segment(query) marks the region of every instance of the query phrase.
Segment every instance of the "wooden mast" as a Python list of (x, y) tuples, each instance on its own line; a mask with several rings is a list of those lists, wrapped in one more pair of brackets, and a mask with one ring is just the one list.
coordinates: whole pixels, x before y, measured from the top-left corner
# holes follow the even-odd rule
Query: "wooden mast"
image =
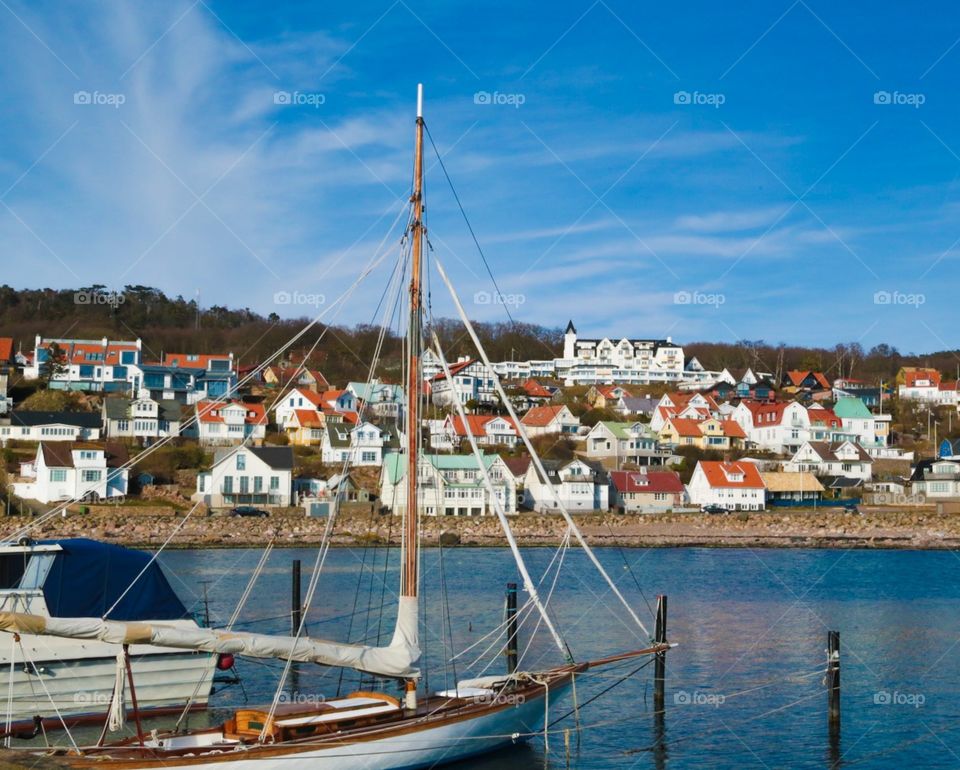
[(413, 190), (411, 198), (412, 210), (411, 232), (412, 242), (412, 253), (410, 295), (410, 317), (408, 339), (408, 371), (407, 394), (407, 491), (404, 518), (404, 540), (403, 569), (401, 579), (401, 597), (416, 597), (418, 593), (418, 472), (420, 423), (421, 361), (422, 322), (421, 313), (421, 269), (423, 237), (423, 206), (422, 193), (423, 171), (423, 149), (422, 84), (418, 84)]

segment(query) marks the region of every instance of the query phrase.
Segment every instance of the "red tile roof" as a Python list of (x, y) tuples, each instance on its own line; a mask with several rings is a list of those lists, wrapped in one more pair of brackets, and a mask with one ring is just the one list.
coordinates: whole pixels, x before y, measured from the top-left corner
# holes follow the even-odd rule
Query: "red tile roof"
[(221, 412), (224, 408), (235, 406), (242, 407), (245, 411), (245, 424), (266, 424), (267, 420), (265, 408), (262, 403), (247, 403), (239, 401), (225, 401), (220, 403), (213, 401), (200, 401), (195, 404), (199, 422), (206, 423), (220, 423), (224, 422)]
[(59, 342), (52, 340), (40, 344), (40, 349), (47, 349), (55, 342), (64, 353), (65, 361), (69, 364), (105, 364), (109, 365), (120, 364), (120, 353), (126, 351), (134, 351), (139, 350), (134, 342), (118, 342), (110, 341), (106, 347), (98, 342), (71, 342), (67, 341)]
[(14, 353), (14, 340), (10, 337), (0, 337), (0, 362), (7, 362), (12, 361)]
[[(469, 425), (470, 431), (474, 436), (483, 436), (487, 435), (487, 425), (494, 420), (497, 419), (497, 415), (467, 415), (467, 424)], [(460, 436), (467, 436), (467, 432), (463, 422), (458, 415), (452, 418), (452, 422), (455, 433)], [(514, 425), (512, 419), (505, 417), (506, 422), (516, 430)]]
[(678, 494), (683, 492), (684, 486), (676, 472), (670, 471), (649, 471), (645, 473), (636, 471), (611, 471), (610, 478), (619, 493), (659, 493)]
[[(453, 364), (448, 364), (448, 368), (451, 376), (453, 376), (477, 361), (474, 359), (468, 359), (468, 360)], [(445, 373), (442, 371), (432, 378), (432, 381), (439, 381), (447, 379)]]
[(831, 386), (829, 381), (822, 372), (806, 370), (791, 370), (786, 373), (794, 386), (799, 387), (808, 376), (812, 375), (821, 388), (829, 389)]
[(550, 390), (534, 379), (528, 379), (521, 386), (530, 398), (549, 398), (553, 395)]
[(725, 420), (718, 420), (722, 428), (724, 435), (730, 438), (746, 438), (746, 434), (742, 427), (735, 421), (730, 419)]
[(820, 425), (831, 428), (838, 428), (842, 426), (842, 421), (836, 415), (832, 409), (825, 408), (811, 408), (807, 410), (810, 421), (812, 425)]
[(698, 438), (703, 435), (699, 421), (691, 419), (674, 417), (669, 421), (680, 436), (694, 437)]
[[(742, 462), (700, 461), (698, 466), (702, 469), (708, 483), (712, 488), (764, 488), (763, 480), (756, 465), (749, 462)], [(742, 480), (736, 481), (731, 480), (727, 474), (742, 473)]]
[(190, 368), (197, 368), (208, 369), (210, 361), (230, 361), (230, 356), (227, 354), (196, 354), (174, 353), (164, 353), (162, 364), (166, 366)]
[(320, 412), (315, 410), (301, 409), (294, 410), (297, 420), (301, 427), (322, 427), (324, 423)]
[(941, 380), (941, 376), (938, 370), (930, 369), (917, 369), (905, 371), (904, 376), (904, 382), (907, 387), (919, 387), (918, 382), (926, 380), (935, 387), (939, 387)]
[(534, 427), (545, 427), (550, 425), (559, 415), (565, 407), (561, 405), (532, 406), (520, 420), (524, 425)]

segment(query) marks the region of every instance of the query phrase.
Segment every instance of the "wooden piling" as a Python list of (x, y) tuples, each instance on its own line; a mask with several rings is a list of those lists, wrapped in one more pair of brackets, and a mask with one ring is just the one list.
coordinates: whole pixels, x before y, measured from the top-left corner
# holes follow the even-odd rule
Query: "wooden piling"
[(827, 659), (826, 682), (828, 694), (828, 719), (831, 730), (839, 730), (841, 718), (840, 652), (840, 636), (839, 631), (828, 631), (827, 644)]
[(507, 638), (507, 643), (505, 652), (507, 657), (507, 670), (509, 674), (515, 673), (518, 666), (518, 634), (517, 611), (517, 583), (507, 583), (506, 594)]
[[(662, 712), (664, 708), (665, 673), (666, 651), (656, 653), (655, 657), (654, 690), (654, 703), (655, 711)], [(655, 628), (655, 644), (667, 644), (667, 596), (658, 594)]]
[(297, 636), (302, 620), (301, 583), (301, 560), (295, 559), (292, 566), (291, 603), (291, 621), (292, 635)]

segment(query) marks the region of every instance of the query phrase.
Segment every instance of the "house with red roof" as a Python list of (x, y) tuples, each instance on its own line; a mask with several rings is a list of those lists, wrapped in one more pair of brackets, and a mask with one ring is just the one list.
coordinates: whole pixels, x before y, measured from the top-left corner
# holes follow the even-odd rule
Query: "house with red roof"
[(266, 433), (267, 417), (263, 403), (249, 403), (237, 400), (221, 401), (204, 400), (196, 402), (194, 415), (196, 420), (191, 430), (197, 437), (200, 444), (207, 445), (227, 445), (244, 443), (258, 445), (262, 443)]
[(286, 367), (276, 366), (268, 366), (263, 371), (262, 379), (266, 385), (282, 388), (290, 386), (301, 387), (317, 392), (329, 389), (329, 383), (319, 370), (290, 366)]
[(687, 419), (702, 420), (712, 416), (719, 417), (720, 413), (719, 405), (709, 394), (690, 392), (671, 392), (663, 395), (657, 405), (651, 417), (650, 428), (658, 433), (667, 420), (676, 417)]
[(610, 503), (612, 508), (620, 513), (631, 513), (635, 514), (658, 513), (682, 507), (686, 500), (686, 490), (678, 474), (674, 471), (662, 470), (651, 470), (643, 467), (636, 471), (613, 471), (609, 473), (611, 482)]
[(785, 374), (781, 383), (782, 387), (786, 392), (795, 393), (803, 391), (807, 392), (820, 391), (832, 391), (832, 385), (823, 372), (808, 370), (789, 370)]
[(747, 435), (738, 423), (730, 419), (720, 419), (712, 417), (702, 420), (697, 420), (677, 417), (666, 420), (658, 435), (658, 439), (661, 444), (673, 447), (686, 446), (694, 446), (701, 449), (711, 449), (722, 451), (743, 447)]
[(497, 415), (466, 415), (466, 421), (462, 420), (458, 415), (446, 417), (447, 429), (454, 438), (454, 445), (458, 447), (462, 440), (468, 439), (468, 428), (479, 446), (500, 446), (515, 447), (519, 439), (519, 434), (515, 424), (511, 418)]
[(742, 400), (731, 414), (731, 418), (738, 423), (745, 432), (748, 445), (778, 453), (794, 453), (809, 437), (810, 425), (808, 410), (801, 403), (780, 401), (766, 402)]
[(177, 368), (197, 368), (212, 372), (228, 373), (235, 372), (234, 357), (233, 352), (225, 354), (168, 353), (163, 356), (161, 364), (165, 366)]
[(617, 405), (620, 399), (634, 396), (631, 392), (621, 385), (595, 385), (590, 387), (585, 396), (585, 400), (590, 404), (592, 408), (612, 408)]
[(24, 367), (24, 376), (28, 379), (39, 379), (47, 373), (47, 362), (52, 360), (51, 352), (59, 351), (59, 371), (51, 374), (50, 387), (56, 389), (108, 392), (128, 390), (128, 367), (141, 364), (142, 340), (128, 341), (109, 340), (105, 337), (99, 340), (90, 340), (59, 338), (46, 338), (36, 335), (34, 351), (30, 363)]
[(766, 487), (756, 464), (745, 461), (728, 462), (716, 461), (699, 461), (687, 486), (687, 494), (690, 502), (701, 507), (708, 506), (717, 506), (729, 511), (759, 511), (765, 509)]
[(575, 417), (566, 405), (545, 405), (532, 407), (521, 419), (521, 423), (530, 437), (549, 434), (563, 434), (576, 435), (580, 426), (579, 419)]
[(942, 381), (940, 372), (934, 369), (926, 368), (904, 367), (898, 374), (898, 394), (900, 399), (918, 401), (929, 403), (939, 403), (941, 398), (940, 388)]

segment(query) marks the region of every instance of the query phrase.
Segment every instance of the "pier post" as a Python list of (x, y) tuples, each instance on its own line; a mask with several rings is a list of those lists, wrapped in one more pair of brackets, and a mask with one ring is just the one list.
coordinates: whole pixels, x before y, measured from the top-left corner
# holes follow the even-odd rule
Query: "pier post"
[[(654, 694), (654, 705), (655, 711), (662, 712), (664, 708), (665, 671), (666, 651), (655, 653)], [(655, 644), (667, 644), (667, 596), (658, 594), (655, 628)]]
[(299, 630), (302, 619), (301, 584), (301, 560), (297, 559), (292, 562), (292, 580), (291, 603), (291, 621), (292, 635), (296, 636)]
[(827, 659), (826, 682), (828, 693), (828, 720), (831, 732), (839, 733), (841, 718), (840, 652), (840, 636), (839, 631), (828, 631), (827, 644)]
[(518, 635), (517, 612), (517, 583), (507, 583), (506, 594), (507, 636), (507, 643), (505, 652), (507, 657), (507, 671), (509, 675), (516, 672), (518, 665)]

